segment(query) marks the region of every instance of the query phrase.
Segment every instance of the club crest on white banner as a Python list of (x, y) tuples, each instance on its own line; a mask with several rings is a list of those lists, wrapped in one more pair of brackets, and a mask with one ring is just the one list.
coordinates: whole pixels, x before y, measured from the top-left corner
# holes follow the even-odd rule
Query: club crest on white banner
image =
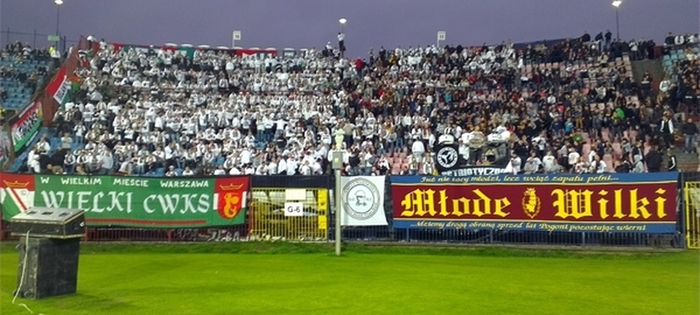
[(383, 204), (384, 184), (384, 176), (363, 176), (361, 177), (343, 177), (341, 180), (342, 184), (341, 195), (343, 201), (342, 206), (343, 213), (341, 223), (345, 226), (364, 226), (387, 225)]

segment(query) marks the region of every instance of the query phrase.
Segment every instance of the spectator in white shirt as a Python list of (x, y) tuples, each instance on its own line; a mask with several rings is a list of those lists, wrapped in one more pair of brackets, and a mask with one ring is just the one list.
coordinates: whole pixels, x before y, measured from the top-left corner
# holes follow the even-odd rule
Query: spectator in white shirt
[(424, 154), (426, 152), (424, 143), (421, 140), (417, 139), (413, 141), (411, 148), (411, 154), (417, 163), (422, 163)]
[(218, 166), (214, 171), (213, 174), (215, 176), (222, 176), (226, 175), (226, 172), (222, 166)]
[(518, 156), (516, 152), (513, 152), (511, 158), (510, 163), (512, 167), (514, 175), (515, 174), (519, 174), (521, 171), (522, 161), (520, 157)]
[(175, 170), (174, 166), (170, 166), (168, 169), (168, 170), (164, 175), (164, 176), (169, 177), (177, 177), (177, 172)]
[(182, 176), (187, 177), (195, 176), (194, 175), (194, 171), (191, 170), (189, 166), (186, 166), (182, 173)]
[(106, 150), (103, 154), (100, 160), (101, 168), (101, 169), (100, 173), (103, 175), (107, 175), (111, 174), (114, 168), (114, 160), (112, 155), (110, 151)]
[(546, 173), (550, 173), (554, 172), (556, 163), (556, 159), (552, 153), (551, 151), (548, 151), (546, 155), (542, 158), (542, 163), (544, 172)]

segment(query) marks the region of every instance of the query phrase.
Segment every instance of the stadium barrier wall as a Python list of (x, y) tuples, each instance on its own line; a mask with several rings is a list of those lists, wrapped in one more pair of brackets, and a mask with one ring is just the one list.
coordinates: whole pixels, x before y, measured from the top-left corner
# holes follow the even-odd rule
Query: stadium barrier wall
[[(350, 242), (390, 242), (553, 245), (566, 246), (644, 246), (684, 248), (691, 236), (698, 235), (697, 225), (686, 225), (684, 219), (693, 203), (684, 199), (683, 181), (692, 181), (692, 175), (668, 172), (640, 174), (546, 175), (504, 175), (457, 177), (423, 176), (344, 177), (342, 187), (335, 189), (333, 176), (231, 176), (200, 178), (160, 178), (146, 177), (1, 174), (2, 219), (6, 220), (32, 206), (82, 208), (87, 210), (85, 241), (152, 241), (175, 242), (255, 240), (333, 241), (336, 208), (342, 208), (342, 240)], [(3, 221), (2, 237), (7, 237), (8, 222)], [(342, 205), (335, 205), (335, 193), (341, 194)]]

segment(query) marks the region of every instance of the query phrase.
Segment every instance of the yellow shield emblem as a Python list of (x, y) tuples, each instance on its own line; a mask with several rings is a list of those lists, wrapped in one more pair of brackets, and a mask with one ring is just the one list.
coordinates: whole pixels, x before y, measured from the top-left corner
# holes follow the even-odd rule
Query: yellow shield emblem
[(522, 208), (525, 213), (529, 218), (533, 219), (540, 213), (541, 207), (541, 201), (536, 192), (535, 188), (528, 188), (525, 192), (521, 204)]
[(219, 211), (220, 216), (226, 219), (230, 219), (235, 217), (239, 213), (241, 209), (241, 196), (237, 193), (230, 192), (223, 195), (224, 206)]

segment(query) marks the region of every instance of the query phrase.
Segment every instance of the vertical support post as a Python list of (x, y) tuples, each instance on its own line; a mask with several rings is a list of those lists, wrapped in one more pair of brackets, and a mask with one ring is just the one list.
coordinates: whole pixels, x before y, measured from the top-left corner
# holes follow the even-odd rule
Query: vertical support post
[(343, 210), (342, 201), (342, 193), (341, 170), (343, 166), (343, 152), (342, 152), (344, 136), (345, 134), (343, 129), (339, 129), (334, 132), (335, 148), (332, 157), (332, 169), (334, 170), (335, 182), (335, 188), (334, 192), (335, 202), (335, 252), (337, 256), (341, 256), (342, 221), (341, 214)]
[(2, 221), (2, 211), (0, 211), (0, 240), (1, 242), (4, 238), (4, 234), (3, 225), (4, 225)]
[[(342, 228), (341, 223), (342, 203), (341, 192), (340, 194), (341, 186), (341, 172), (339, 168), (336, 168), (334, 172), (335, 180), (335, 204), (336, 208), (335, 219), (335, 252), (337, 256), (341, 256), (341, 248)], [(338, 155), (340, 155), (342, 162), (342, 152), (336, 151), (334, 154), (334, 161)]]
[(686, 228), (680, 228), (683, 230), (682, 234), (682, 238), (681, 242), (684, 243), (683, 248), (688, 249), (692, 247), (693, 241), (692, 236), (693, 232), (692, 217), (690, 211), (690, 206), (692, 206), (687, 204), (691, 199), (689, 184), (685, 182), (685, 178), (681, 172), (681, 186), (683, 199), (681, 197), (682, 203), (678, 212), (680, 215), (680, 220), (685, 223), (681, 225)]

